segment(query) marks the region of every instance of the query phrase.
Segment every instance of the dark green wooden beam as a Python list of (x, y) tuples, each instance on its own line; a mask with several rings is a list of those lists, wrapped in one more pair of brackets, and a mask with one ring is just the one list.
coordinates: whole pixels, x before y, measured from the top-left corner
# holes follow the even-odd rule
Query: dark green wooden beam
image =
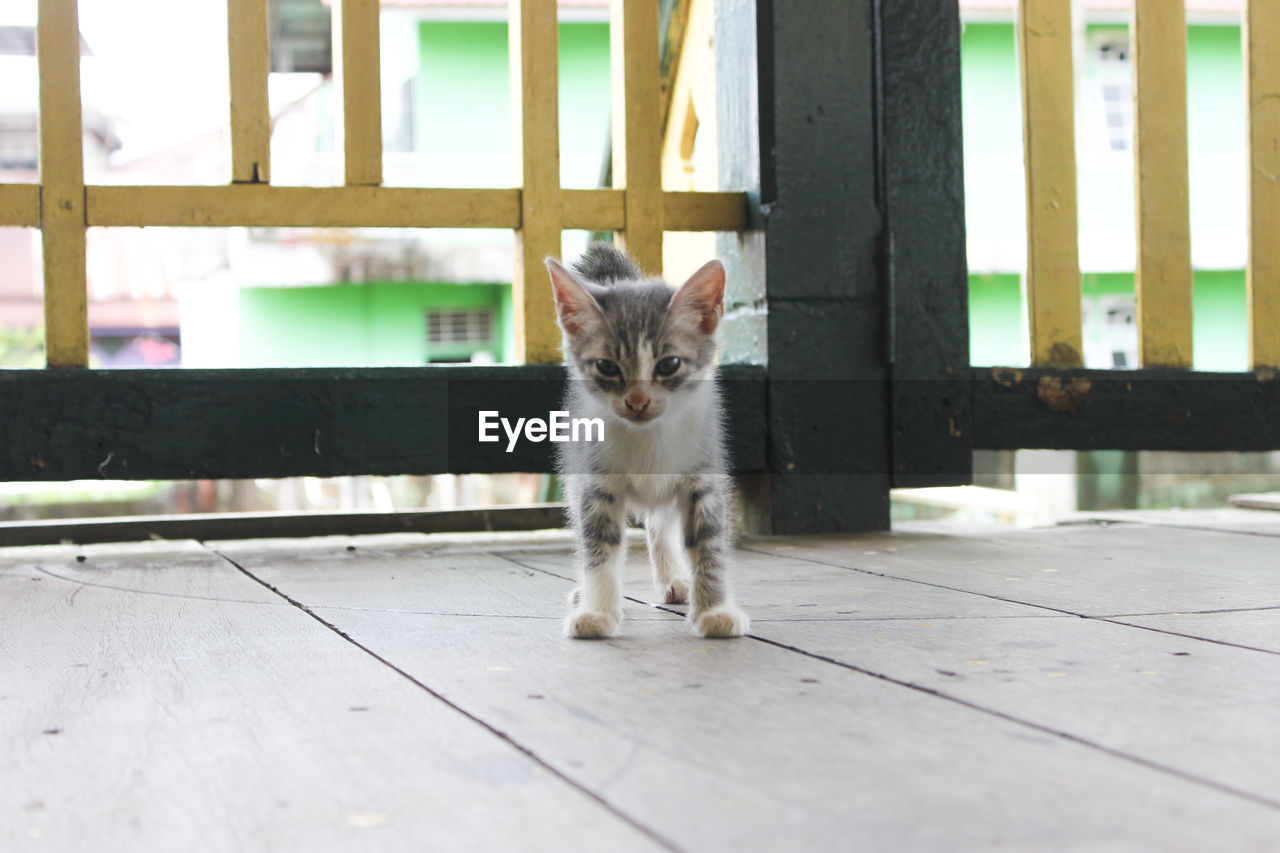
[(1245, 373), (1205, 373), (1163, 369), (1103, 370), (1030, 368), (974, 368), (971, 372), (974, 447), (984, 449), (1024, 449), (1212, 451), (1280, 451), (1280, 377), (1273, 372)]
[[(204, 479), (381, 474), (551, 472), (552, 444), (522, 442), (509, 454), (504, 443), (479, 443), (476, 413), (494, 409), (506, 417), (547, 417), (548, 411), (563, 409), (564, 371), (558, 364), (509, 367), (456, 367), (278, 370), (44, 370), (0, 372), (0, 481), (60, 481), (91, 478), (132, 479)], [(733, 464), (740, 471), (762, 471), (766, 464), (764, 367), (728, 364), (719, 370), (726, 401)]]
[(563, 504), (541, 504), (537, 505), (475, 509), (427, 510), (392, 512), (300, 512), (201, 514), (88, 519), (0, 522), (0, 547), (71, 543), (76, 544), (191, 539), (202, 540), (280, 538), (343, 535), (351, 536), (392, 533), (482, 533), (496, 531), (525, 531), (564, 527), (565, 521)]

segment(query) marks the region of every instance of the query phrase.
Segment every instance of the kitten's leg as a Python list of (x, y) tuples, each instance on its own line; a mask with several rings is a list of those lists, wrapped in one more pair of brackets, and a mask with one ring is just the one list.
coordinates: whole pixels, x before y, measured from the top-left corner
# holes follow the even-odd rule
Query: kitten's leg
[(693, 566), (693, 580), (692, 599), (689, 617), (695, 632), (705, 637), (730, 637), (744, 635), (749, 629), (749, 620), (745, 613), (733, 603), (728, 592), (725, 575), (725, 558), (728, 540), (728, 507), (723, 478), (706, 478), (699, 479), (679, 500), (683, 511), (685, 544)]
[(575, 599), (575, 607), (565, 623), (566, 635), (576, 638), (598, 638), (616, 636), (622, 619), (621, 592), (619, 584), (620, 564), (625, 554), (622, 547), (625, 515), (625, 507), (622, 496), (597, 486), (586, 488), (576, 499), (575, 524), (577, 534), (582, 583)]
[(682, 562), (681, 531), (681, 520), (674, 507), (651, 510), (646, 516), (645, 521), (649, 557), (653, 571), (654, 583), (665, 604), (686, 604), (689, 599), (690, 581), (688, 569)]

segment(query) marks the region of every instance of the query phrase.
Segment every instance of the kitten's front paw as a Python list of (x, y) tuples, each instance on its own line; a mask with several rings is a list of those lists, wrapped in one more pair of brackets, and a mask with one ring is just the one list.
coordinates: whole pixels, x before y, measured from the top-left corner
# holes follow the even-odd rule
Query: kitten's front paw
[(688, 579), (682, 578), (673, 578), (662, 590), (664, 604), (687, 604), (689, 600), (690, 583)]
[(697, 614), (693, 619), (693, 629), (700, 636), (710, 638), (725, 638), (745, 635), (749, 630), (750, 622), (746, 614), (734, 604), (725, 603)]
[(613, 637), (619, 633), (620, 625), (620, 620), (617, 616), (603, 612), (579, 609), (572, 612), (567, 619), (565, 625), (565, 632), (568, 637), (579, 639), (595, 639)]

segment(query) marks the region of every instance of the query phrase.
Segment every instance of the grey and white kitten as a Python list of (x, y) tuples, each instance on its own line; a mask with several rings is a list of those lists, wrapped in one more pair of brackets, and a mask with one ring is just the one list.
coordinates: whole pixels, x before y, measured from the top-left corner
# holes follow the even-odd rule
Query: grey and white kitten
[(572, 418), (601, 418), (605, 425), (603, 441), (560, 443), (560, 461), (573, 526), (577, 534), (581, 579), (565, 629), (572, 638), (597, 638), (617, 635), (622, 618), (620, 575), (625, 556), (624, 532), (629, 510), (644, 516), (654, 581), (665, 603), (690, 603), (688, 619), (695, 633), (708, 637), (736, 637), (748, 631), (749, 618), (734, 604), (726, 584), (725, 560), (728, 547), (730, 486), (714, 363), (723, 308), (725, 272), (721, 262), (712, 259), (678, 289), (658, 278), (646, 277), (624, 253), (606, 243), (593, 243), (571, 271), (554, 259), (547, 259), (570, 377), (567, 407)]

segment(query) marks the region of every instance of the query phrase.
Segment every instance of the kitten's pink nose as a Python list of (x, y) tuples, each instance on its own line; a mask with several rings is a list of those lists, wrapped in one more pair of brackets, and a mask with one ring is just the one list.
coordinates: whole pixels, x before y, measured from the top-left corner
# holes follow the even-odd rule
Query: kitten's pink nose
[(637, 414), (646, 410), (650, 403), (650, 399), (648, 395), (638, 390), (634, 390), (626, 396), (624, 401), (629, 410)]

